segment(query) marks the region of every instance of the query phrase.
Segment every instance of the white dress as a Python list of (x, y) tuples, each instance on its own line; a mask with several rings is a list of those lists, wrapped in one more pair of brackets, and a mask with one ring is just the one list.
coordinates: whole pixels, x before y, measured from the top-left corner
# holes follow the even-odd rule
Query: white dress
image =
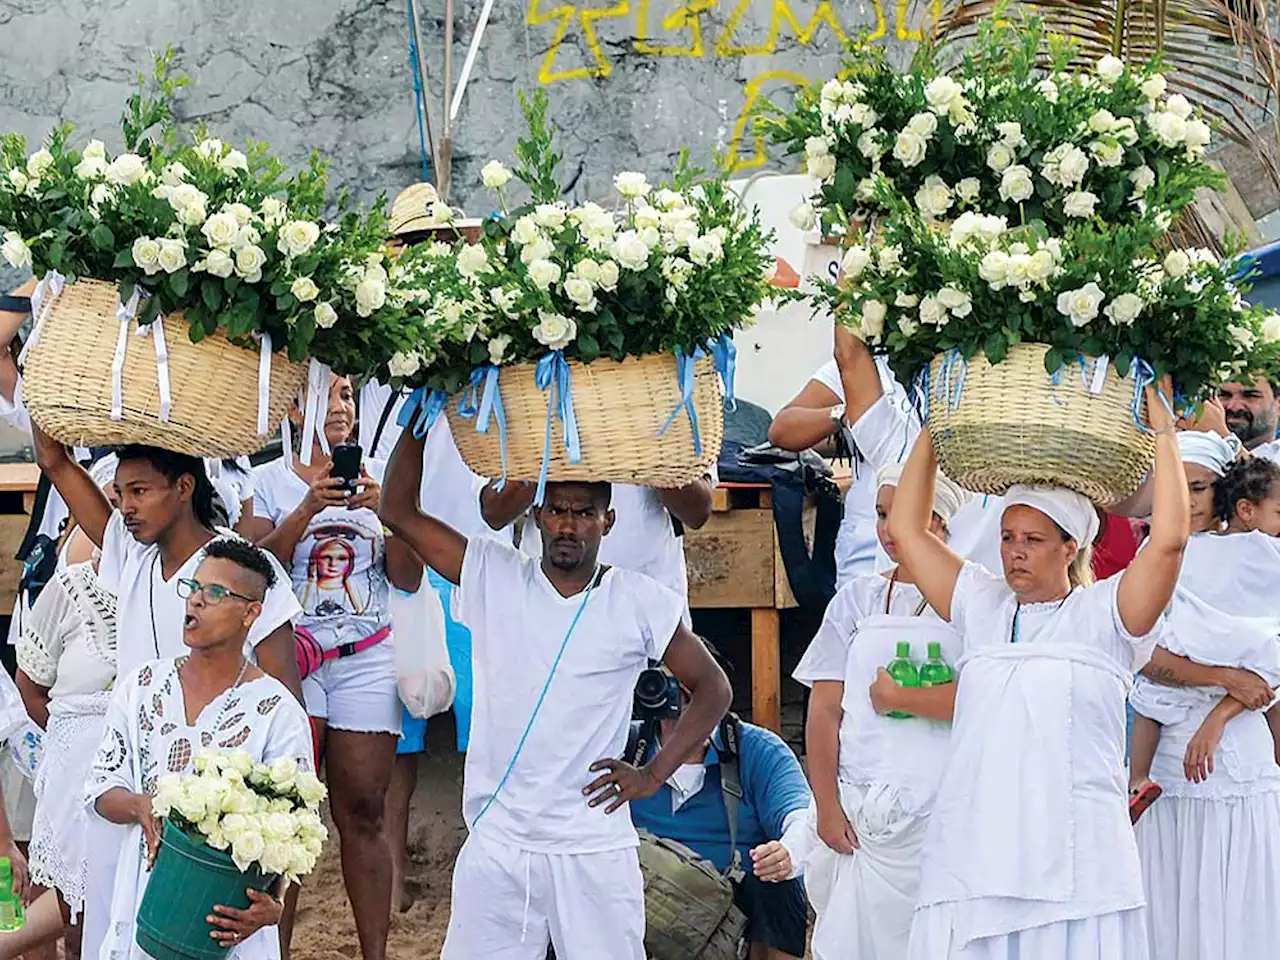
[(881, 575), (857, 577), (841, 588), (828, 607), (822, 626), (794, 672), (795, 680), (809, 686), (822, 680), (843, 682), (838, 778), (843, 809), (860, 842), (852, 855), (837, 854), (818, 837), (816, 803), (808, 809), (804, 850), (791, 852), (805, 879), (806, 891), (818, 917), (811, 937), (814, 960), (901, 960), (906, 953), (912, 918), (919, 894), (920, 869), (929, 814), (950, 753), (950, 724), (918, 718), (899, 719), (877, 715), (868, 692), (878, 669), (894, 658), (898, 641), (910, 641), (912, 658), (923, 661), (930, 641), (940, 643), (944, 661), (955, 664), (961, 653), (961, 636), (926, 606), (918, 589), (911, 584), (893, 583)]
[[(160, 776), (191, 772), (195, 755), (203, 749), (244, 750), (260, 763), (288, 757), (297, 761), (301, 769), (313, 769), (311, 731), (304, 710), (280, 682), (266, 675), (227, 691), (210, 702), (192, 725), (187, 724), (183, 692), (177, 671), (184, 658), (146, 662), (117, 686), (108, 710), (105, 731), (86, 786), (86, 801), (91, 811), (97, 799), (116, 787), (136, 793), (154, 794)], [(147, 884), (145, 849), (140, 825), (125, 829), (112, 899), (110, 924), (99, 960), (144, 960), (147, 956), (135, 943), (136, 916)], [(226, 954), (236, 960), (276, 960), (280, 955), (278, 929), (265, 927)]]
[(1117, 605), (1118, 576), (1073, 593), (1060, 603), (1019, 606), (1006, 582), (967, 562), (956, 583), (951, 621), (964, 638), (963, 680), (958, 689), (950, 758), (927, 828), (919, 907), (911, 931), (909, 960), (1148, 960), (1141, 871), (1127, 811), (1127, 779), (1125, 775), (1125, 702), (1133, 671), (1148, 659), (1153, 642), (1129, 635), (1120, 621)]
[(99, 589), (92, 564), (82, 562), (57, 571), (40, 595), (24, 625), (17, 651), (19, 666), (36, 683), (50, 689), (49, 719), (43, 740), (44, 753), (35, 780), (36, 805), (29, 858), (33, 880), (45, 887), (58, 889), (75, 919), (84, 906), (88, 867), (88, 815), (78, 789), (67, 788), (84, 782), (101, 739), (115, 671), (115, 597)]
[[(1226, 691), (1216, 688), (1168, 688), (1138, 678), (1131, 700), (1136, 711), (1163, 725), (1150, 774), (1165, 793), (1137, 824), (1136, 834), (1147, 890), (1152, 960), (1227, 960), (1256, 953), (1260, 944), (1280, 943), (1280, 911), (1276, 907), (1280, 883), (1280, 769), (1275, 760), (1275, 746), (1263, 712), (1250, 710), (1227, 723), (1209, 779), (1198, 784), (1187, 781), (1182, 764), (1188, 743)], [(1221, 536), (1204, 534), (1191, 538), (1161, 646), (1206, 665), (1241, 667), (1255, 671), (1274, 686), (1280, 685), (1280, 610), (1276, 602), (1276, 570), (1280, 568), (1280, 540), (1256, 533)]]

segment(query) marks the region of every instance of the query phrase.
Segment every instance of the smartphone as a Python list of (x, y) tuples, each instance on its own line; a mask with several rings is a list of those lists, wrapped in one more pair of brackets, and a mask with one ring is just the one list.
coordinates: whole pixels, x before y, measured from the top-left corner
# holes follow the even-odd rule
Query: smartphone
[(343, 481), (343, 488), (353, 495), (356, 491), (361, 472), (362, 450), (358, 444), (340, 444), (333, 447), (332, 452), (332, 464), (330, 472), (331, 477), (338, 478)]

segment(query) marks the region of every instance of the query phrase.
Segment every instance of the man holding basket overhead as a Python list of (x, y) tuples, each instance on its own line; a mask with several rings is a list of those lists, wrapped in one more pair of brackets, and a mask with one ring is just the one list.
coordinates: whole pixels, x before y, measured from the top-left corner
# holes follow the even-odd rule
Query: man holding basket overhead
[[(512, 547), (489, 538), (468, 539), (417, 507), (424, 441), (404, 432), (387, 471), (381, 518), (435, 570), (455, 585), (454, 614), (472, 631), (475, 701), (464, 783), (464, 815), (471, 833), (455, 865), (450, 925), (442, 956), (448, 960), (499, 958), (543, 960), (549, 943), (563, 960), (605, 957), (644, 960), (644, 893), (637, 853), (638, 839), (625, 806), (631, 800), (653, 795), (697, 744), (708, 738), (731, 701), (729, 682), (699, 640), (681, 622), (685, 600), (644, 575), (598, 563), (601, 540), (615, 522), (606, 483), (551, 483), (533, 517), (542, 534), (542, 558), (527, 558)], [(616, 759), (625, 750), (635, 681), (651, 660), (661, 660), (690, 692), (690, 702), (669, 741), (651, 762), (639, 770)]]

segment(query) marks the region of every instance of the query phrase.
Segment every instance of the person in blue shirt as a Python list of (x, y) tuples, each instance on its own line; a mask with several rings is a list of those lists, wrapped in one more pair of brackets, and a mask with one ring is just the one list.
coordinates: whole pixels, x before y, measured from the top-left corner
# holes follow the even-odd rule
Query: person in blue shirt
[[(743, 798), (739, 806), (737, 838), (744, 878), (735, 885), (735, 902), (748, 919), (746, 938), (750, 946), (750, 960), (786, 960), (805, 957), (808, 904), (801, 879), (796, 875), (788, 850), (797, 848), (786, 836), (792, 830), (798, 839), (812, 794), (796, 756), (780, 737), (765, 728), (740, 722), (738, 767)], [(720, 757), (724, 747), (722, 728), (718, 728), (711, 740), (698, 747), (652, 797), (630, 802), (634, 827), (687, 846), (725, 872), (732, 859), (728, 816), (721, 787)], [(668, 735), (676, 721), (664, 720), (659, 737)]]

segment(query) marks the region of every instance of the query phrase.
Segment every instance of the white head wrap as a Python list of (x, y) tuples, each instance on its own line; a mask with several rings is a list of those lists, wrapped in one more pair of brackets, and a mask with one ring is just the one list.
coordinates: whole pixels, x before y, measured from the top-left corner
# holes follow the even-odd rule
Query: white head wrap
[(99, 488), (105, 487), (113, 482), (119, 461), (116, 454), (107, 454), (92, 464), (89, 469), (90, 476)]
[[(958, 486), (938, 470), (935, 485), (933, 511), (944, 523), (949, 525), (953, 516), (968, 502), (972, 495)], [(905, 464), (897, 463), (884, 466), (877, 473), (877, 491), (884, 486), (898, 487)]]
[(1231, 448), (1223, 438), (1213, 433), (1193, 431), (1181, 431), (1177, 436), (1182, 461), (1204, 467), (1219, 477), (1224, 476), (1228, 467), (1235, 458)]
[(1048, 516), (1082, 548), (1091, 545), (1099, 530), (1099, 520), (1093, 504), (1085, 497), (1073, 491), (1056, 487), (1015, 485), (1009, 489), (1005, 496), (1005, 508), (1016, 505), (1028, 506)]

